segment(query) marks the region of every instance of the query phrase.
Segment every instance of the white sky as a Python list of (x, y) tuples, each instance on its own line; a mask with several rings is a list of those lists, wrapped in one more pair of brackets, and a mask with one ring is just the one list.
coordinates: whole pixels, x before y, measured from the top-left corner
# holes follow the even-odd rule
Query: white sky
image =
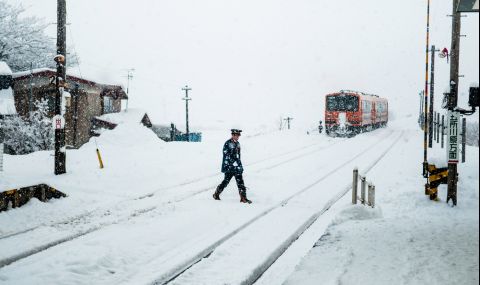
[[(135, 68), (134, 78), (131, 83), (130, 106), (146, 108), (155, 123), (174, 121), (183, 125), (185, 113), (182, 88), (186, 83), (193, 88), (190, 119), (193, 125), (210, 126), (219, 123), (244, 128), (257, 122), (273, 126), (280, 116), (295, 117), (294, 126), (310, 127), (323, 117), (324, 95), (342, 89), (356, 89), (389, 98), (393, 116), (411, 114), (416, 116), (418, 111), (418, 93), (424, 86), (426, 15), (426, 0), (387, 1), (383, 0), (349, 0), (337, 1), (315, 0), (136, 0), (67, 0), (70, 30), (67, 36), (68, 42), (80, 55), (82, 75), (99, 80), (126, 83), (127, 68)], [(465, 77), (461, 82), (461, 91), (465, 92), (472, 82), (479, 82), (479, 59), (478, 14), (469, 14), (463, 21), (462, 55), (461, 72)], [(441, 48), (450, 46), (451, 20), (451, 1), (432, 1), (432, 19), (431, 42)], [(56, 22), (56, 0), (7, 0), (14, 4), (22, 4), (29, 9), (30, 14), (45, 18), (47, 22)], [(436, 87), (438, 96), (448, 87), (449, 65), (437, 58)], [(55, 26), (51, 25), (50, 33), (55, 37)], [(466, 102), (466, 94), (459, 100)]]

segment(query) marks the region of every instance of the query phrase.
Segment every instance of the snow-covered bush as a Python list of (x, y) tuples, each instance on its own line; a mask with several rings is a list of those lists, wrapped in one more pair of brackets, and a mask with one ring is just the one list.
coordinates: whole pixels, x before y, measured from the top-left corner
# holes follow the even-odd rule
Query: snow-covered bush
[(4, 137), (4, 142), (8, 150), (9, 150), (15, 154), (26, 154), (37, 151), (53, 149), (54, 135), (54, 131), (51, 124), (51, 119), (47, 116), (48, 112), (48, 102), (45, 100), (35, 102), (36, 110), (27, 118), (23, 118), (19, 116), (9, 116), (0, 120), (0, 127), (2, 130)]

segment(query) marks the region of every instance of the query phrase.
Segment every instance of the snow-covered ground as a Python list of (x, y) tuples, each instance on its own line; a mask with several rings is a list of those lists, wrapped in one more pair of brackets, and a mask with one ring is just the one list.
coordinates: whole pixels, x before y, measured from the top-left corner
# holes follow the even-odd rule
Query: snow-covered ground
[[(33, 200), (23, 207), (0, 213), (0, 284), (160, 284), (183, 270), (191, 259), (199, 262), (173, 280), (172, 284), (265, 284), (384, 284), (388, 282), (396, 284), (477, 284), (478, 278), (478, 148), (469, 148), (467, 164), (460, 166), (459, 207), (452, 208), (443, 203), (430, 202), (423, 194), (424, 181), (421, 177), (422, 134), (412, 117), (391, 123), (389, 127), (360, 135), (352, 139), (334, 138), (299, 130), (258, 133), (245, 128), (241, 141), (246, 183), (252, 205), (240, 204), (237, 191), (233, 181), (223, 194), (221, 203), (212, 199), (212, 193), (223, 177), (220, 172), (221, 148), (228, 135), (228, 129), (203, 131), (203, 143), (164, 143), (136, 120), (135, 109), (114, 119), (121, 124), (114, 130), (107, 131), (78, 150), (67, 151), (67, 175), (53, 176), (53, 157), (51, 152), (42, 152), (24, 156), (5, 156), (5, 172), (0, 174), (0, 190), (40, 183), (46, 183), (68, 194), (68, 198), (43, 203)], [(349, 189), (354, 166), (376, 184), (378, 206), (375, 210), (350, 205)], [(95, 151), (97, 143), (107, 168), (99, 169)], [(443, 151), (436, 150), (435, 156), (443, 157)], [(440, 196), (443, 200), (446, 195), (442, 187)], [(259, 272), (269, 268), (259, 279)]]
[[(285, 284), (438, 284), (479, 284), (479, 159), (478, 147), (467, 148), (467, 162), (459, 166), (460, 178), (458, 188), (458, 196), (460, 200), (458, 207), (452, 208), (446, 204), (446, 185), (440, 187), (440, 202), (432, 202), (423, 194), (421, 171), (419, 160), (422, 155), (420, 132), (414, 132), (410, 137), (406, 137), (396, 152), (388, 154), (368, 178), (376, 184), (378, 208), (374, 209), (349, 205), (350, 201), (346, 199), (329, 227)], [(432, 158), (445, 158), (445, 151), (438, 148), (433, 151)]]

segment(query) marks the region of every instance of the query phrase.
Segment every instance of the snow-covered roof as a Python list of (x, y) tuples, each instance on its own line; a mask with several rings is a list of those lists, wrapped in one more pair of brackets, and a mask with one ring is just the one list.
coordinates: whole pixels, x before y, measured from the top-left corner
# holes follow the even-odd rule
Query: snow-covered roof
[(18, 72), (13, 73), (13, 78), (17, 78), (25, 76), (28, 76), (33, 73), (34, 74), (43, 72), (48, 71), (52, 72), (56, 72), (55, 70), (48, 68), (37, 68), (39, 69), (34, 69), (26, 71)]
[(12, 75), (12, 72), (10, 68), (5, 62), (1, 61), (0, 62), (0, 75)]
[(96, 118), (108, 122), (116, 124), (123, 124), (127, 123), (128, 124), (132, 123), (136, 124), (140, 123), (146, 114), (146, 111), (141, 109), (128, 109), (128, 111), (123, 111), (119, 113), (115, 113), (105, 114)]
[[(73, 70), (67, 70), (67, 80), (68, 80), (70, 76), (70, 79), (77, 79), (87, 81), (98, 84), (105, 85), (120, 86), (123, 90), (124, 86), (123, 85), (117, 82), (112, 82), (114, 81), (99, 83), (90, 77), (89, 77), (75, 73)], [(26, 70), (28, 71), (17, 72), (13, 73), (13, 78), (16, 79), (29, 76), (32, 74), (47, 73), (51, 73), (55, 74), (57, 72), (55, 69), (47, 68), (36, 68), (38, 69)]]
[(14, 99), (13, 92), (11, 88), (6, 89), (0, 90), (0, 115), (12, 115), (16, 114), (15, 102)]

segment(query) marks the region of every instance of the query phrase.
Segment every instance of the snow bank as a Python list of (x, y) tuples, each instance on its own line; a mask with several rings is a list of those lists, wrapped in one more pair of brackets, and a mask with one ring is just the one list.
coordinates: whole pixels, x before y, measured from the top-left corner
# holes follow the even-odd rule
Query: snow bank
[[(369, 178), (376, 184), (377, 194), (377, 204), (382, 208), (373, 210), (362, 206), (353, 206), (345, 202), (343, 211), (338, 214), (325, 233), (284, 284), (288, 285), (297, 284), (305, 285), (322, 284), (434, 284), (479, 284), (479, 172), (478, 148), (470, 146), (467, 150), (467, 163), (459, 165), (458, 207), (452, 208), (445, 203), (446, 193), (446, 185), (442, 185), (439, 189), (440, 202), (431, 202), (424, 193), (420, 159), (423, 149), (418, 145), (422, 140), (421, 131), (416, 132), (404, 140), (405, 147), (396, 154), (387, 156), (385, 162), (374, 170)], [(429, 162), (444, 163), (446, 155), (445, 150), (436, 146), (429, 151)], [(417, 169), (411, 165), (418, 165)]]

